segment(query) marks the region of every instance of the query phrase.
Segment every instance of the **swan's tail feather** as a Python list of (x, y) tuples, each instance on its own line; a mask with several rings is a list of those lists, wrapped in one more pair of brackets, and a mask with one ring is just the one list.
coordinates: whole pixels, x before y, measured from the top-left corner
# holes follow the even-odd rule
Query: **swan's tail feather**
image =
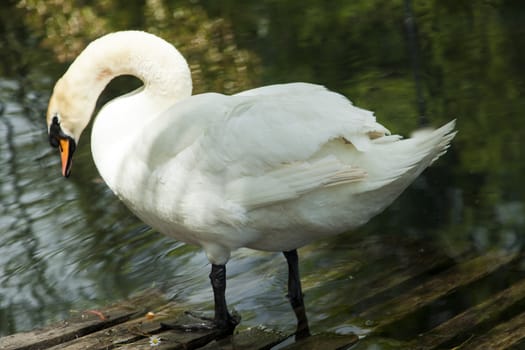
[(413, 140), (414, 144), (412, 147), (416, 151), (412, 166), (417, 173), (417, 175), (423, 170), (434, 162), (440, 157), (445, 154), (450, 146), (450, 143), (457, 133), (455, 130), (455, 125), (456, 121), (452, 119), (452, 121), (435, 130), (429, 131), (417, 131), (413, 134), (411, 139), (405, 140), (408, 141)]
[(428, 131), (426, 130), (415, 131), (411, 136), (420, 148), (422, 153), (426, 153), (432, 157), (429, 162), (425, 167), (429, 166), (446, 153), (450, 145), (450, 143), (457, 133), (458, 132), (454, 130), (456, 121), (452, 119), (452, 121), (437, 129)]
[(450, 147), (451, 140), (456, 136), (457, 132), (454, 130), (456, 121), (452, 119), (452, 121), (448, 123), (436, 131), (441, 131), (440, 135), (443, 135), (442, 139), (437, 148), (441, 150), (437, 154), (431, 161), (430, 166), (434, 162), (440, 157), (445, 154)]
[(400, 140), (394, 137), (398, 135), (386, 136), (387, 140), (376, 139), (376, 146), (372, 152), (376, 152), (372, 159), (376, 159), (377, 163), (369, 167), (363, 166), (364, 169), (379, 169), (374, 173), (370, 173), (368, 185), (365, 191), (371, 191), (388, 186), (393, 183), (398, 183), (399, 187), (404, 189), (411, 182), (426, 168), (429, 166), (441, 156), (446, 153), (452, 140), (456, 134), (455, 127), (455, 120), (454, 120), (437, 129), (433, 130), (426, 129), (414, 132), (411, 138)]

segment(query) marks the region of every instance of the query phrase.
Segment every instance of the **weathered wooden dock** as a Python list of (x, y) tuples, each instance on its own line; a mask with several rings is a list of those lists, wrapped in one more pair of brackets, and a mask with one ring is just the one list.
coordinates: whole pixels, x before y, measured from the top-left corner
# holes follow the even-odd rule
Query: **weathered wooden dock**
[[(498, 251), (490, 251), (480, 254), (465, 251), (459, 259), (430, 254), (428, 260), (412, 261), (404, 271), (386, 271), (369, 282), (371, 293), (363, 295), (362, 299), (353, 300), (352, 308), (356, 316), (345, 324), (357, 324), (370, 330), (369, 335), (360, 338), (354, 335), (317, 334), (299, 343), (294, 343), (292, 335), (256, 327), (239, 331), (233, 335), (217, 340), (221, 336), (214, 331), (188, 332), (165, 329), (161, 323), (183, 322), (187, 317), (182, 306), (172, 302), (167, 302), (159, 292), (149, 291), (129, 300), (96, 311), (90, 310), (80, 312), (70, 319), (38, 330), (10, 335), (0, 339), (0, 350), (65, 349), (69, 350), (88, 349), (151, 349), (150, 339), (154, 336), (161, 340), (157, 349), (281, 349), (367, 349), (370, 344), (388, 344), (388, 349), (525, 349), (525, 291), (524, 254), (520, 252)], [(429, 313), (439, 313), (441, 304), (447, 300), (467, 295), (464, 290), (490, 285), (492, 281), (497, 281), (483, 300), (474, 300), (460, 304), (465, 306), (434, 320), (434, 324), (414, 330), (414, 318)]]
[[(88, 310), (81, 312), (75, 317), (59, 323), (51, 325), (42, 329), (10, 335), (0, 339), (0, 349), (7, 350), (65, 349), (69, 350), (92, 349), (119, 349), (124, 350), (153, 348), (150, 343), (152, 335), (160, 341), (156, 349), (203, 349), (207, 350), (246, 349), (269, 349), (291, 337), (285, 334), (260, 328), (251, 328), (226, 337), (214, 331), (188, 332), (164, 328), (163, 323), (179, 322), (183, 324), (187, 318), (190, 322), (192, 317), (187, 315), (176, 304), (166, 303), (161, 294), (155, 291), (150, 291), (131, 299), (100, 310)], [(340, 348), (357, 342), (357, 336), (351, 336), (332, 335), (315, 335), (303, 343), (308, 348), (317, 349), (319, 342), (333, 348)], [(292, 344), (286, 349), (294, 349), (296, 345)]]

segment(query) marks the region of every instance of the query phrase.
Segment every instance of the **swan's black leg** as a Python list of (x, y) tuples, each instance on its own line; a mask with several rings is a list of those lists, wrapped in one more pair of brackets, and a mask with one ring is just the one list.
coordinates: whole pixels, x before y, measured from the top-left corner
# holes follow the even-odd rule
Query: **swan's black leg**
[(231, 334), (239, 322), (238, 317), (233, 317), (228, 311), (225, 297), (226, 281), (226, 269), (225, 265), (218, 265), (212, 264), (212, 269), (209, 277), (213, 288), (215, 308), (215, 314), (214, 321), (218, 329), (224, 330)]
[(190, 312), (186, 312), (186, 315), (190, 316), (191, 320), (182, 324), (174, 323), (176, 324), (161, 323), (161, 326), (165, 329), (174, 329), (186, 331), (208, 331), (215, 330), (219, 331), (221, 335), (231, 335), (240, 321), (240, 318), (236, 313), (233, 317), (228, 311), (225, 297), (226, 281), (226, 269), (225, 265), (218, 265), (212, 264), (212, 268), (209, 277), (213, 288), (215, 308), (215, 315), (213, 319), (197, 316)]
[(310, 336), (310, 333), (304, 305), (303, 296), (300, 279), (297, 250), (292, 250), (283, 252), (288, 264), (288, 298), (296, 316), (298, 322), (297, 325), (297, 330), (295, 335), (296, 341)]

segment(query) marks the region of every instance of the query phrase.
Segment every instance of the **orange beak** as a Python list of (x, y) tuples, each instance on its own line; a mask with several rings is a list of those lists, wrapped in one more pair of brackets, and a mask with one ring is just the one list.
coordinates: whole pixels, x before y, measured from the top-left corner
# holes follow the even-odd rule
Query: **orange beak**
[(66, 138), (60, 138), (59, 143), (60, 154), (61, 156), (62, 174), (65, 178), (69, 176), (72, 162), (72, 151), (70, 147), (70, 140)]

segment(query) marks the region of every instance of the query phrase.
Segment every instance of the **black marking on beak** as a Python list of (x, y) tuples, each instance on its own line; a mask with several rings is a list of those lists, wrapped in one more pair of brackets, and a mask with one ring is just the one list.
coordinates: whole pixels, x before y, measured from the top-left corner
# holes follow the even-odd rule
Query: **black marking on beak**
[(57, 116), (55, 115), (52, 120), (52, 122), (49, 128), (49, 141), (51, 146), (55, 148), (58, 148), (60, 144), (60, 139), (63, 138), (61, 139), (68, 137), (63, 132), (60, 126), (60, 123)]

